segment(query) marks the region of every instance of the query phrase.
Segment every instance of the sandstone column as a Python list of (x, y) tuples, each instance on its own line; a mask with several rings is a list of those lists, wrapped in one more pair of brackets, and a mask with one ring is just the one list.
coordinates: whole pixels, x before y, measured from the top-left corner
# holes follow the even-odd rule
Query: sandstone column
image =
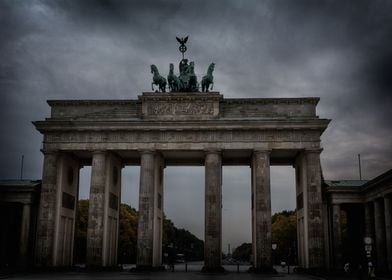
[(53, 266), (53, 250), (54, 238), (55, 216), (56, 202), (57, 174), (57, 164), (58, 154), (54, 152), (44, 152), (44, 157), (42, 181), (41, 192), (37, 225), (37, 232), (35, 254), (35, 265), (38, 267)]
[(93, 153), (92, 164), (88, 226), (87, 235), (87, 265), (90, 267), (106, 267), (115, 266), (117, 262), (118, 223), (119, 217), (119, 210), (121, 183), (121, 170), (122, 166), (120, 160), (112, 154), (102, 151), (97, 151)]
[(386, 240), (387, 250), (387, 256), (388, 270), (392, 271), (392, 208), (391, 197), (385, 195), (384, 199), (384, 203), (385, 223)]
[(252, 212), (252, 225), (253, 261), (254, 269), (257, 271), (269, 271), (272, 267), (272, 254), (271, 223), (271, 207), (270, 174), (270, 151), (254, 151), (252, 159), (252, 203), (253, 207)]
[(323, 224), (322, 205), (321, 173), (320, 160), (320, 155), (321, 149), (316, 150), (305, 150), (306, 162), (306, 190), (307, 194), (306, 201), (307, 205), (306, 210), (307, 219), (308, 245), (308, 262), (309, 268), (323, 268), (325, 264), (324, 261), (324, 255), (325, 253), (323, 244), (324, 240)]
[(61, 154), (58, 159), (58, 171), (56, 200), (57, 200), (55, 212), (54, 248), (53, 262), (55, 266), (72, 266), (73, 262), (73, 250), (75, 226), (76, 213), (78, 197), (79, 175), (80, 166), (78, 160), (71, 156), (66, 154)]
[[(372, 228), (374, 224), (373, 218), (372, 207), (371, 203), (365, 203), (364, 206), (364, 213), (365, 233), (365, 237), (369, 237), (373, 239)], [(375, 241), (373, 240), (372, 240), (373, 242)]]
[(205, 159), (205, 238), (204, 261), (203, 271), (223, 271), (221, 264), (222, 242), (222, 166), (221, 151), (207, 151)]
[(137, 269), (142, 270), (160, 269), (162, 265), (162, 237), (163, 215), (163, 159), (155, 151), (147, 150), (143, 150), (141, 154), (140, 181), (139, 200), (138, 240), (137, 247)]
[(340, 210), (341, 212), (340, 205), (338, 204), (333, 204), (332, 207), (332, 220), (333, 226), (332, 224), (333, 234), (333, 248), (334, 264), (335, 270), (340, 270), (343, 268), (342, 251), (342, 242), (341, 221), (341, 215)]
[(385, 228), (385, 224), (383, 210), (383, 203), (382, 199), (376, 199), (374, 202), (374, 211), (375, 233), (375, 240), (377, 259), (376, 264), (376, 268), (381, 271), (385, 270), (386, 266), (386, 254), (385, 249), (386, 243)]
[(29, 256), (28, 256), (30, 240), (30, 236), (31, 216), (31, 205), (27, 203), (23, 204), (22, 215), (21, 223), (20, 244), (19, 250), (20, 260), (20, 266), (23, 271), (27, 266), (29, 262)]
[(296, 196), (297, 204), (296, 202), (297, 218), (297, 226), (298, 254), (298, 262), (301, 267), (308, 267), (308, 237), (307, 226), (308, 219), (306, 214), (307, 212), (307, 203), (306, 180), (307, 177), (306, 172), (306, 159), (304, 153), (300, 153), (297, 157), (295, 161), (296, 179)]

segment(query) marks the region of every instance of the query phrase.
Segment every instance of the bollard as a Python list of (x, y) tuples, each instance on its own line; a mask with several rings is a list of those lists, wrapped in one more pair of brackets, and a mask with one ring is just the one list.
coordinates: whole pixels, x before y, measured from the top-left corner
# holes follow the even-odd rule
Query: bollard
[(241, 272), (239, 270), (239, 264), (237, 262), (237, 273)]
[(189, 271), (188, 270), (188, 265), (189, 264), (185, 263), (185, 272)]

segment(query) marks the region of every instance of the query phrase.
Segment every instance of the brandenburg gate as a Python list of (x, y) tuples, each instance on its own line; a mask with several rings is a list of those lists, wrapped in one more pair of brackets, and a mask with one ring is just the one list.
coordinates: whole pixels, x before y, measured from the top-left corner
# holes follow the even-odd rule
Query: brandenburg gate
[(154, 269), (162, 266), (162, 229), (164, 202), (164, 168), (171, 165), (205, 165), (205, 248), (204, 271), (221, 270), (222, 234), (222, 165), (248, 165), (251, 169), (251, 196), (253, 264), (255, 270), (271, 269), (271, 216), (270, 165), (293, 165), (296, 170), (297, 221), (298, 229), (298, 253), (300, 265), (306, 268), (320, 268), (325, 266), (326, 252), (325, 213), (322, 201), (320, 159), (320, 137), (330, 121), (319, 118), (315, 112), (319, 98), (256, 98), (226, 99), (218, 92), (145, 92), (135, 100), (48, 100), (51, 111), (50, 117), (33, 123), (44, 136), (42, 150), (44, 156), (42, 186), (38, 223), (35, 259), (36, 266), (47, 267), (72, 266), (75, 219), (78, 196), (79, 169), (85, 165), (92, 165), (87, 240), (87, 265), (93, 267), (108, 267), (117, 265), (117, 251), (121, 186), (121, 170), (126, 165), (140, 165), (139, 217), (137, 251), (137, 267), (141, 269)]

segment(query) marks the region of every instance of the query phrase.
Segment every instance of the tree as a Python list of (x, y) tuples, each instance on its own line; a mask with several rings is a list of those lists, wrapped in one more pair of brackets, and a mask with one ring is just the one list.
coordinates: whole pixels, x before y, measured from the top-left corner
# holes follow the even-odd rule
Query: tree
[[(296, 262), (296, 247), (297, 234), (296, 215), (296, 211), (288, 211), (287, 210), (280, 212), (273, 215), (271, 220), (272, 222), (272, 239), (277, 245), (277, 249), (273, 253), (274, 260), (278, 262), (283, 260), (287, 262), (288, 261), (292, 264)], [(239, 261), (249, 261), (252, 253), (252, 243), (244, 243), (236, 248), (233, 253), (233, 258)]]
[(85, 263), (86, 261), (87, 230), (88, 224), (88, 218), (89, 200), (79, 200), (76, 215), (75, 235), (74, 248), (74, 263)]
[(244, 243), (235, 249), (232, 255), (232, 257), (238, 261), (248, 262), (250, 259), (252, 252), (252, 244), (250, 243)]
[(118, 263), (136, 263), (137, 241), (138, 212), (135, 209), (128, 205), (123, 203), (120, 205), (119, 222), (119, 230), (118, 253)]
[(297, 240), (297, 234), (296, 211), (282, 211), (282, 212), (274, 214), (272, 218), (272, 240), (277, 244), (277, 248), (274, 254), (274, 258), (276, 261), (280, 261), (284, 260), (294, 264), (296, 262)]
[[(118, 263), (136, 263), (137, 241), (138, 212), (128, 204), (120, 204), (119, 221), (118, 257)], [(179, 229), (174, 226), (173, 222), (165, 217), (163, 223), (163, 250), (164, 252), (170, 243), (176, 246), (177, 253), (185, 254), (188, 260), (202, 260), (204, 256), (204, 242), (188, 231), (184, 229)], [(75, 236), (74, 263), (86, 263), (86, 258), (87, 230), (88, 224), (88, 218), (89, 200), (79, 200), (78, 204), (76, 217)]]
[(203, 260), (204, 256), (204, 242), (188, 231), (184, 229), (180, 229), (176, 228), (171, 220), (165, 217), (163, 225), (163, 252), (168, 251), (169, 246), (174, 245), (178, 254), (184, 254), (187, 260)]

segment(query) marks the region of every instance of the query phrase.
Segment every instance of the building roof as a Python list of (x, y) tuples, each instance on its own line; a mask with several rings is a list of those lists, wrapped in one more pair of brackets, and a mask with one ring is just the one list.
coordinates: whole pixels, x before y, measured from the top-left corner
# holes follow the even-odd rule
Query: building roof
[(359, 188), (366, 184), (369, 181), (367, 180), (324, 180), (324, 183), (328, 186), (326, 187), (341, 188)]
[(27, 187), (25, 186), (33, 187), (38, 186), (40, 185), (42, 181), (40, 180), (21, 180), (11, 179), (9, 180), (0, 180), (0, 187)]

